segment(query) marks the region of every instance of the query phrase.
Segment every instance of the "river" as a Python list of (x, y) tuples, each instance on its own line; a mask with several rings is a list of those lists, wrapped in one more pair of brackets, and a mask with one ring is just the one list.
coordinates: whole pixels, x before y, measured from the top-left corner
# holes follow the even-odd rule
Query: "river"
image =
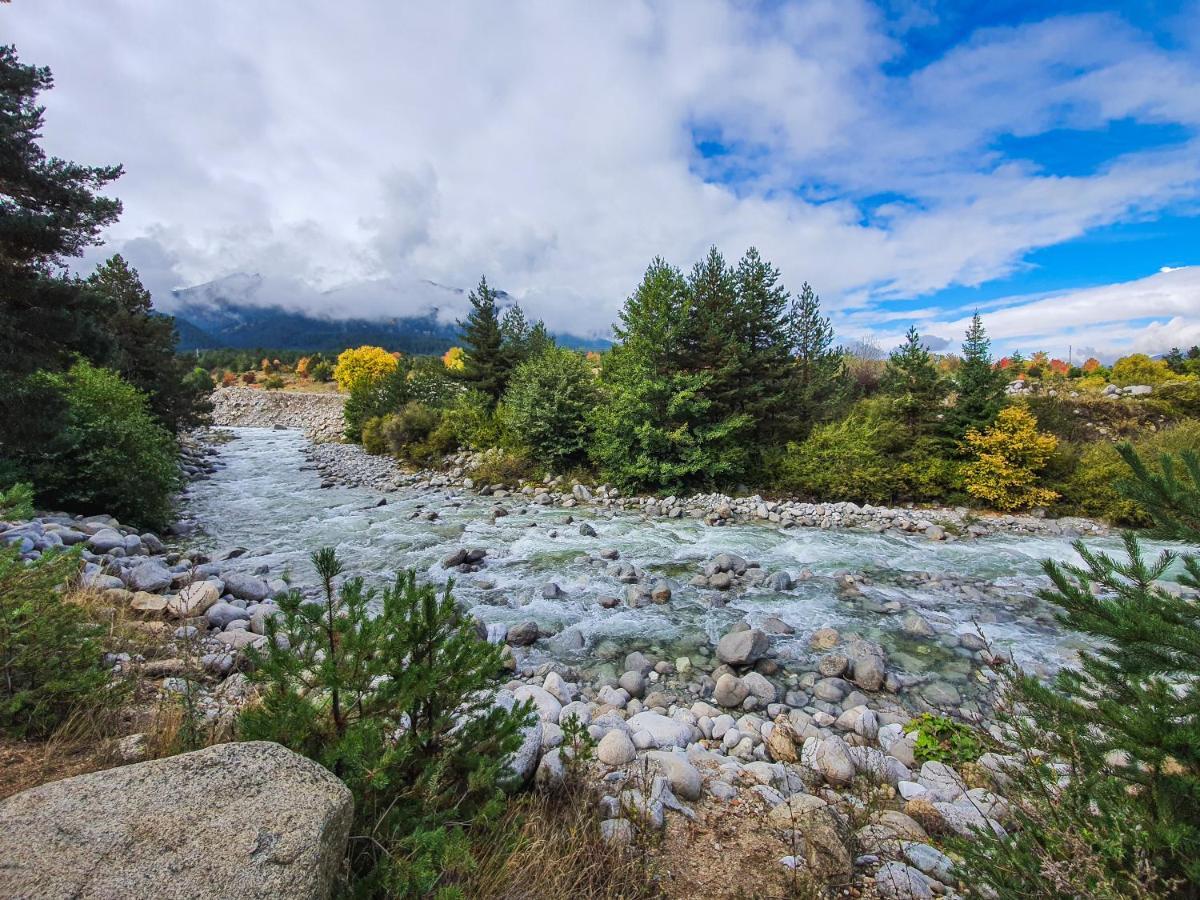
[[(448, 575), (439, 562), (460, 546), (488, 548), (489, 558), (481, 572), (457, 576), (455, 592), (483, 622), (510, 624), (534, 620), (547, 632), (575, 628), (581, 640), (540, 641), (532, 659), (556, 657), (609, 674), (628, 649), (648, 649), (661, 659), (700, 652), (742, 618), (754, 626), (773, 615), (796, 630), (773, 645), (781, 661), (811, 662), (808, 638), (815, 629), (828, 626), (878, 639), (889, 652), (890, 667), (920, 677), (936, 676), (964, 684), (971, 676), (970, 654), (957, 645), (959, 633), (979, 627), (995, 646), (1008, 649), (1021, 666), (1045, 674), (1074, 659), (1081, 641), (1055, 624), (1052, 607), (1035, 595), (1048, 581), (1040, 570), (1043, 558), (1077, 559), (1067, 539), (1001, 536), (949, 543), (856, 530), (782, 529), (761, 523), (712, 528), (695, 519), (644, 519), (640, 514), (523, 505), (516, 496), (503, 501), (511, 514), (493, 519), (496, 500), (440, 490), (407, 490), (384, 495), (362, 488), (321, 488), (320, 476), (305, 465), (306, 439), (300, 432), (236, 427), (219, 455), (224, 467), (185, 492), (185, 512), (201, 526), (200, 543), (215, 549), (239, 545), (252, 551), (237, 562), (251, 571), (266, 564), (273, 575), (290, 574), (298, 583), (312, 583), (307, 553), (321, 546), (335, 546), (350, 571), (377, 583), (399, 568), (415, 568), (424, 578), (444, 584)], [(811, 572), (790, 591), (757, 589), (721, 594), (687, 584), (713, 554), (734, 552), (770, 571)], [(585, 558), (603, 548), (618, 549), (621, 559), (671, 581), (673, 596), (667, 604), (606, 609), (597, 602), (601, 596), (625, 597), (625, 586)], [(900, 623), (913, 610), (932, 626), (933, 635), (911, 634)], [(1089, 539), (1091, 547), (1120, 551), (1117, 538)], [(546, 583), (557, 582), (566, 598), (542, 599)], [(846, 591), (841, 578), (848, 572), (860, 579), (856, 590)], [(581, 535), (579, 522), (591, 523), (598, 536)], [(435, 522), (413, 517), (432, 510), (438, 514)]]

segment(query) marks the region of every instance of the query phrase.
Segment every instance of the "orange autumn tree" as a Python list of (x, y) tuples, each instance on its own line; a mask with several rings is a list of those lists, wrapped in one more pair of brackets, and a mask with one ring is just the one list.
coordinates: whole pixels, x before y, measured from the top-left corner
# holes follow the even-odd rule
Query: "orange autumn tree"
[(457, 372), (463, 371), (465, 367), (465, 357), (464, 350), (460, 347), (455, 346), (449, 349), (442, 357), (442, 361), (445, 368), (450, 371)]

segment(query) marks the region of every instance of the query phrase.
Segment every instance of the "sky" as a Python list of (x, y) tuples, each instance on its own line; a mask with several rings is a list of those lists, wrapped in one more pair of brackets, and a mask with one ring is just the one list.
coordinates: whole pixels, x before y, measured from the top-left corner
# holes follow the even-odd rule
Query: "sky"
[(137, 267), (160, 307), (171, 308), (171, 291), (244, 273), (263, 276), (252, 299), (334, 316), (462, 313), (463, 298), (435, 285), (470, 288), (483, 273), (556, 331), (603, 336), (653, 257), (687, 268), (714, 244), (732, 261), (755, 245), (795, 292), (807, 280), (820, 295), (842, 343), (871, 338), (887, 349), (914, 323), (934, 349), (955, 349), (974, 310), (979, 309), (997, 350), (1107, 357), (1200, 343), (1200, 0), (1054, 3), (887, 0), (608, 2), (446, 0), (441, 4), (298, 0), (155, 2), (151, 0), (17, 0), (0, 9), (0, 39), (15, 44), (23, 61), (51, 66), (57, 86), (45, 95), (44, 146), (53, 154), (88, 164), (123, 163), (127, 174), (109, 191), (124, 202), (124, 215), (81, 266), (120, 251)]

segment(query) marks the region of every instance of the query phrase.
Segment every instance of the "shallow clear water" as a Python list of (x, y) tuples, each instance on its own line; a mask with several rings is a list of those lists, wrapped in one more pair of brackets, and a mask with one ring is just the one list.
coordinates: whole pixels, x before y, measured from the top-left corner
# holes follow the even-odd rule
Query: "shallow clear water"
[[(808, 658), (808, 635), (825, 625), (869, 635), (887, 645), (894, 667), (907, 671), (966, 671), (965, 653), (952, 649), (956, 633), (980, 627), (995, 644), (1010, 649), (1021, 665), (1048, 672), (1071, 660), (1081, 643), (1055, 626), (1052, 609), (1034, 595), (1046, 581), (1039, 570), (1043, 558), (1076, 559), (1067, 539), (1002, 536), (952, 544), (852, 530), (780, 529), (762, 523), (711, 528), (694, 519), (646, 520), (636, 514), (530, 506), (523, 511), (519, 497), (503, 500), (511, 515), (489, 521), (496, 500), (441, 491), (407, 490), (383, 495), (368, 489), (341, 487), (321, 490), (319, 473), (304, 469), (306, 440), (299, 432), (238, 428), (220, 453), (226, 467), (188, 489), (187, 512), (204, 528), (199, 543), (214, 548), (242, 545), (253, 552), (233, 564), (250, 570), (266, 563), (274, 575), (289, 573), (298, 583), (312, 583), (307, 554), (320, 546), (335, 546), (351, 571), (379, 583), (398, 568), (412, 567), (439, 584), (448, 578), (439, 561), (460, 546), (488, 548), (488, 563), (481, 572), (457, 577), (455, 591), (483, 621), (513, 623), (530, 620), (558, 629), (577, 625), (588, 643), (583, 653), (555, 649), (553, 642), (537, 651), (578, 660), (614, 659), (634, 646), (672, 655), (702, 647), (742, 617), (753, 624), (774, 615), (796, 628), (796, 634), (775, 644), (782, 657)], [(686, 585), (707, 559), (719, 552), (735, 552), (771, 571), (813, 572), (789, 592), (758, 590), (723, 595), (729, 606), (714, 609), (704, 601), (717, 593)], [(625, 597), (625, 586), (579, 558), (604, 548), (618, 549), (622, 560), (670, 578), (675, 595), (665, 606), (600, 608), (599, 596)], [(892, 601), (920, 612), (939, 632), (934, 638), (914, 639), (899, 632), (899, 614), (881, 608)], [(842, 597), (836, 573), (866, 574), (861, 597)], [(568, 595), (562, 600), (543, 600), (541, 587), (554, 580)], [(567, 517), (590, 522), (599, 536), (583, 537)], [(440, 515), (435, 523), (411, 519), (412, 513), (432, 509)], [(1090, 539), (1089, 546), (1119, 550), (1118, 540)], [(915, 582), (914, 573), (931, 573), (932, 580)]]

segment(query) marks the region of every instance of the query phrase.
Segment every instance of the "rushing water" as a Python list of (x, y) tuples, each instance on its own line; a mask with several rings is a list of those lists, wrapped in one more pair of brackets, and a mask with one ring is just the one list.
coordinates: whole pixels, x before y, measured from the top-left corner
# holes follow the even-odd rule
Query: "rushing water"
[[(1045, 672), (1070, 661), (1081, 644), (1055, 626), (1052, 609), (1035, 595), (1046, 582), (1039, 565), (1044, 558), (1076, 559), (1067, 539), (1003, 536), (947, 544), (857, 530), (781, 529), (760, 523), (711, 528), (696, 519), (645, 519), (639, 514), (522, 505), (516, 496), (501, 501), (511, 514), (492, 520), (496, 500), (438, 490), (391, 492), (381, 507), (377, 491), (347, 487), (321, 488), (318, 473), (305, 468), (305, 439), (299, 432), (240, 428), (220, 452), (226, 467), (188, 490), (188, 513), (202, 525), (204, 543), (214, 548), (242, 545), (252, 552), (235, 563), (250, 570), (267, 565), (273, 575), (291, 574), (297, 582), (312, 583), (307, 553), (320, 546), (335, 546), (351, 571), (378, 583), (398, 568), (413, 567), (431, 581), (447, 580), (439, 561), (460, 546), (488, 548), (488, 563), (481, 572), (457, 577), (455, 592), (485, 622), (537, 621), (546, 631), (577, 627), (585, 639), (584, 651), (564, 649), (561, 641), (540, 642), (536, 652), (597, 664), (638, 646), (671, 656), (700, 650), (741, 618), (755, 624), (773, 615), (797, 629), (775, 645), (781, 657), (808, 658), (808, 636), (826, 625), (871, 636), (887, 646), (893, 667), (914, 673), (932, 670), (964, 680), (970, 667), (964, 651), (954, 649), (957, 633), (979, 627), (998, 646), (1009, 648), (1020, 664)], [(796, 577), (807, 568), (813, 575), (786, 592), (757, 589), (720, 596), (728, 606), (712, 606), (714, 592), (687, 585), (713, 554), (729, 551), (758, 562), (769, 571), (786, 570)], [(600, 608), (599, 596), (625, 597), (625, 587), (583, 558), (604, 548), (618, 549), (621, 559), (671, 581), (675, 596), (664, 606)], [(900, 611), (917, 610), (938, 632), (933, 638), (914, 638), (900, 631)], [(837, 576), (847, 572), (866, 576), (860, 597), (843, 596)], [(553, 580), (564, 590), (567, 599), (543, 600), (542, 587)], [(599, 536), (585, 538), (567, 516), (592, 523)], [(1090, 540), (1092, 547), (1118, 549), (1117, 540)], [(412, 518), (431, 509), (439, 514), (434, 522)]]

